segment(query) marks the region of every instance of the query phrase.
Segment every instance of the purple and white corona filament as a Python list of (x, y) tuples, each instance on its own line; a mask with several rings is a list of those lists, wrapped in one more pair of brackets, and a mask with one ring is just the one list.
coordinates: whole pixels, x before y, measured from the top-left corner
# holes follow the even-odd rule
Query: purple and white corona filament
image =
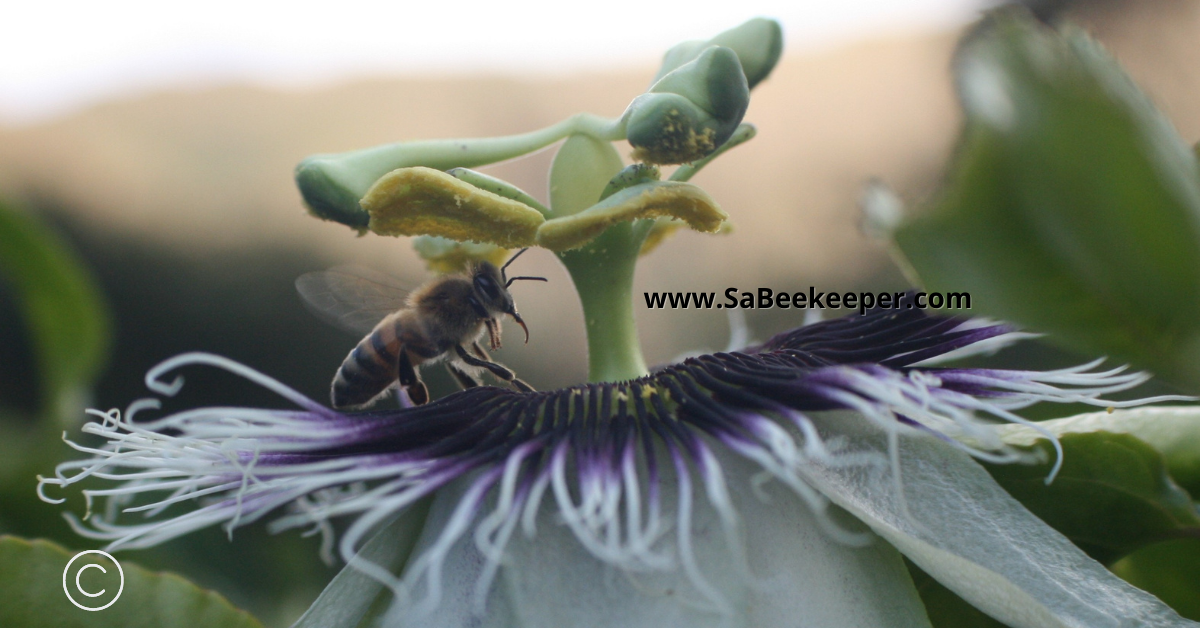
[[(770, 510), (763, 487), (773, 483), (799, 498), (828, 538), (851, 547), (877, 541), (872, 529), (921, 564), (902, 539), (912, 538), (975, 562), (989, 560), (953, 543), (954, 517), (933, 518), (915, 483), (925, 472), (908, 457), (912, 448), (935, 447), (957, 466), (968, 456), (989, 461), (1020, 461), (1025, 454), (1004, 444), (993, 428), (995, 422), (1026, 422), (1012, 411), (1042, 401), (1118, 406), (1157, 401), (1112, 402), (1100, 396), (1138, 386), (1147, 376), (1118, 369), (1096, 372), (1097, 363), (1051, 372), (930, 367), (923, 362), (1012, 332), (1005, 325), (976, 325), (915, 311), (878, 310), (801, 327), (743, 351), (695, 357), (634, 381), (584, 385), (548, 392), (521, 393), (487, 386), (465, 390), (424, 406), (350, 414), (335, 412), (244, 366), (207, 354), (185, 354), (162, 363), (146, 376), (150, 390), (169, 397), (179, 390), (183, 379), (163, 379), (183, 366), (205, 365), (223, 368), (263, 385), (299, 406), (295, 411), (203, 407), (145, 421), (142, 415), (160, 406), (156, 400), (138, 400), (125, 411), (100, 412), (83, 430), (106, 440), (99, 448), (70, 445), (90, 457), (64, 463), (37, 487), (44, 500), (61, 502), (46, 491), (87, 481), (88, 516), (70, 521), (81, 535), (110, 541), (109, 549), (148, 547), (213, 524), (232, 530), (277, 513), (271, 529), (312, 528), (330, 536), (330, 519), (354, 517), (339, 543), (341, 557), (391, 587), (397, 596), (393, 613), (434, 614), (443, 598), (469, 594), (471, 612), (482, 616), (513, 541), (536, 545), (539, 535), (566, 533), (599, 564), (641, 585), (663, 574), (677, 574), (696, 613), (729, 618), (748, 602), (729, 595), (701, 545), (724, 547), (729, 572), (753, 583), (760, 560), (746, 557), (742, 504)], [(372, 532), (415, 503), (440, 491), (454, 500), (434, 514), (414, 555), (399, 578), (355, 555)], [(445, 575), (449, 556), (467, 550), (478, 559), (468, 587)], [(894, 513), (864, 497), (862, 486), (892, 494)], [(163, 518), (164, 509), (187, 501), (198, 506), (187, 514)], [(1068, 553), (1056, 560), (1085, 571), (1087, 558)], [(695, 514), (700, 506), (713, 516), (698, 523)], [(858, 526), (841, 507), (869, 525)], [(1138, 602), (1139, 591), (1120, 592)]]

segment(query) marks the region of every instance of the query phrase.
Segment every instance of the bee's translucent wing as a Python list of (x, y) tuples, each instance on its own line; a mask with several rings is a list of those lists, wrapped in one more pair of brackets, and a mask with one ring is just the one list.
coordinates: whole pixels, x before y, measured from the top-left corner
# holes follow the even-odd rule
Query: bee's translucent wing
[(360, 266), (338, 266), (325, 271), (312, 272), (300, 276), (295, 283), (297, 290), (310, 310), (318, 317), (336, 326), (358, 334), (367, 334), (386, 316), (404, 307), (407, 287), (398, 280), (385, 274)]

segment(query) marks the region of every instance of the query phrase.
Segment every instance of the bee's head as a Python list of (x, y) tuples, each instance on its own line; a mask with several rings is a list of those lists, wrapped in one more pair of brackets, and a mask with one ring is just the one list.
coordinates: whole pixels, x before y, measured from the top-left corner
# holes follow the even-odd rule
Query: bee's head
[(507, 288), (503, 273), (492, 264), (486, 261), (481, 261), (475, 265), (472, 271), (472, 282), (475, 295), (481, 305), (491, 314), (506, 314), (515, 309), (512, 297)]
[(498, 269), (492, 264), (486, 261), (479, 262), (472, 271), (472, 281), (475, 294), (480, 305), (489, 313), (507, 314), (524, 329), (527, 343), (529, 335), (528, 328), (517, 312), (514, 301), (508, 289), (512, 282), (518, 280), (529, 280), (548, 281), (544, 278), (523, 276), (507, 278), (505, 271), (510, 264), (527, 249), (523, 249), (507, 261), (504, 266)]

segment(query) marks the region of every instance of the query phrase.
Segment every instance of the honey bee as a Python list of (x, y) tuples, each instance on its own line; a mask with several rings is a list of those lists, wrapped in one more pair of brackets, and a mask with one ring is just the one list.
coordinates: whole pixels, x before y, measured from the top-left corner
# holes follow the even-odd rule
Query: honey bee
[(547, 281), (542, 277), (506, 277), (506, 268), (526, 250), (522, 249), (500, 268), (486, 261), (478, 262), (465, 273), (436, 278), (406, 294), (402, 285), (387, 275), (360, 267), (346, 266), (306, 274), (296, 279), (296, 288), (312, 311), (318, 316), (350, 331), (366, 334), (343, 361), (331, 384), (331, 401), (334, 408), (355, 408), (368, 405), (398, 382), (416, 406), (429, 402), (428, 390), (416, 371), (422, 365), (445, 359), (446, 368), (465, 389), (481, 385), (476, 376), (483, 368), (520, 391), (534, 391), (508, 368), (493, 361), (477, 341), (486, 329), (491, 350), (502, 348), (499, 316), (508, 315), (524, 330), (526, 344), (530, 335), (507, 288), (516, 280)]

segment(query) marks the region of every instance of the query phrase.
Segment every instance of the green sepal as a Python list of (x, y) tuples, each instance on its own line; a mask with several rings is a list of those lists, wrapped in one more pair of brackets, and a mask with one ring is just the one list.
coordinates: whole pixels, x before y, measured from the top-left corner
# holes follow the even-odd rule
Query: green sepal
[(895, 241), (927, 290), (971, 292), (976, 313), (1012, 321), (1088, 355), (1108, 355), (1146, 368), (1200, 391), (1200, 182), (1195, 155), (1106, 53), (1082, 32), (1069, 31), (1060, 37), (1020, 12), (1003, 12), (978, 36), (964, 44), (957, 61), (959, 87), (968, 122), (947, 187), (933, 206), (896, 230)]
[(1098, 561), (1108, 564), (1144, 546), (1166, 539), (1200, 533), (1200, 517), (1190, 496), (1172, 480), (1162, 455), (1152, 447), (1130, 434), (1102, 432), (1064, 434), (1059, 438), (1063, 451), (1062, 469), (1048, 486), (1046, 480), (1056, 459), (1051, 442), (1043, 438), (1025, 449), (1038, 453), (1044, 462), (1032, 465), (1012, 464), (983, 464), (994, 479), (1023, 505)]
[(707, 41), (689, 41), (678, 44), (666, 52), (661, 66), (654, 82), (682, 65), (695, 59), (702, 51), (711, 46), (722, 46), (733, 50), (737, 54), (750, 90), (770, 74), (780, 59), (783, 47), (783, 32), (779, 21), (766, 18), (754, 18), (734, 28), (725, 31)]

